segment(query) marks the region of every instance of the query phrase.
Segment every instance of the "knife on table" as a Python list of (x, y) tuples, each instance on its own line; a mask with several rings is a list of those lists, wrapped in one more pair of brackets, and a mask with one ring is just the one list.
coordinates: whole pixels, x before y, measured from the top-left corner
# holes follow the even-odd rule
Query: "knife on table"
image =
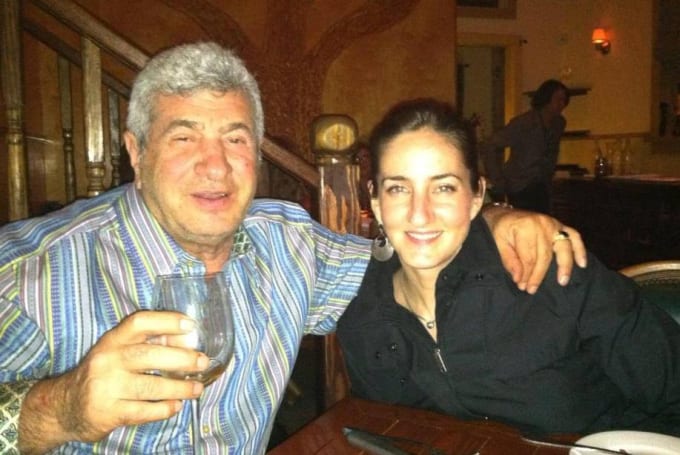
[(352, 427), (344, 427), (342, 431), (350, 444), (358, 448), (365, 450), (374, 455), (413, 455), (399, 448), (394, 445), (394, 441), (391, 437), (372, 433)]

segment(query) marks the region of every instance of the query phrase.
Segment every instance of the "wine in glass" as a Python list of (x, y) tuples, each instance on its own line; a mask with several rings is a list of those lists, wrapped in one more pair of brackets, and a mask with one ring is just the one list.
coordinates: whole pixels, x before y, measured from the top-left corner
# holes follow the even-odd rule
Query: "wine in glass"
[[(233, 353), (234, 347), (234, 332), (231, 303), (227, 286), (227, 279), (224, 273), (201, 275), (162, 275), (157, 277), (154, 290), (153, 303), (154, 310), (175, 311), (185, 314), (195, 321), (195, 330), (183, 335), (167, 337), (167, 345), (193, 349), (204, 353), (209, 359), (209, 367), (201, 372), (178, 371), (161, 371), (160, 374), (167, 377), (197, 380), (207, 385), (213, 382), (225, 369)], [(192, 404), (192, 431), (195, 450), (199, 452), (200, 413), (198, 399), (193, 399)]]

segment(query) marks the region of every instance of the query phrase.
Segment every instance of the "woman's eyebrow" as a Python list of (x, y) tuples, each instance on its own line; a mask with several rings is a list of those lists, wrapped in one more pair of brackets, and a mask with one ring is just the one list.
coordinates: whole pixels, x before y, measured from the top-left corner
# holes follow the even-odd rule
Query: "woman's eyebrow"
[[(428, 177), (430, 181), (440, 180), (448, 178), (453, 178), (459, 180), (463, 180), (460, 176), (452, 172), (447, 173), (439, 174)], [(406, 181), (410, 179), (405, 176), (401, 175), (396, 175), (392, 176), (386, 176), (381, 179), (382, 184), (386, 181)]]

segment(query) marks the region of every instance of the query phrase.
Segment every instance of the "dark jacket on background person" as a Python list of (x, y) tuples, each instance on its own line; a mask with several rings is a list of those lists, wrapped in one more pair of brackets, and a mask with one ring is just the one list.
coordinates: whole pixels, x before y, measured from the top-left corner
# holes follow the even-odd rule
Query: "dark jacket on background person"
[(467, 419), (491, 418), (527, 430), (551, 432), (590, 432), (611, 429), (636, 429), (680, 435), (680, 326), (656, 306), (642, 301), (634, 282), (606, 268), (591, 255), (586, 269), (575, 268), (569, 285), (563, 289), (555, 280), (545, 280), (534, 296), (518, 290), (503, 267), (488, 227), (477, 217), (459, 254), (441, 273), (436, 285), (438, 342), (433, 340), (415, 316), (394, 301), (392, 275), (400, 266), (396, 255), (388, 262), (371, 261), (360, 290), (339, 322), (337, 332), (350, 376), (353, 394), (363, 398), (429, 409)]
[[(566, 126), (566, 119), (561, 115), (554, 118), (549, 128), (544, 126), (538, 110), (532, 109), (514, 118), (504, 127), (496, 132), (485, 142), (481, 146), (481, 152), (487, 174), (492, 183), (508, 193), (516, 193), (535, 183), (550, 182), (554, 174), (558, 158), (560, 140)], [(511, 148), (510, 157), (505, 163), (503, 160), (505, 146)]]

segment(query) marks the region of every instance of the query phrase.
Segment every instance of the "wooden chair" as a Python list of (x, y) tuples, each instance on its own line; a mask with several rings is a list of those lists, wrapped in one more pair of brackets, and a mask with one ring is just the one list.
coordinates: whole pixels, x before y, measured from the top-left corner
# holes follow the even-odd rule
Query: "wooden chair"
[(654, 261), (642, 263), (623, 268), (619, 272), (631, 278), (641, 286), (643, 294), (647, 300), (656, 304), (665, 310), (680, 324), (680, 259), (678, 260), (670, 260)]

